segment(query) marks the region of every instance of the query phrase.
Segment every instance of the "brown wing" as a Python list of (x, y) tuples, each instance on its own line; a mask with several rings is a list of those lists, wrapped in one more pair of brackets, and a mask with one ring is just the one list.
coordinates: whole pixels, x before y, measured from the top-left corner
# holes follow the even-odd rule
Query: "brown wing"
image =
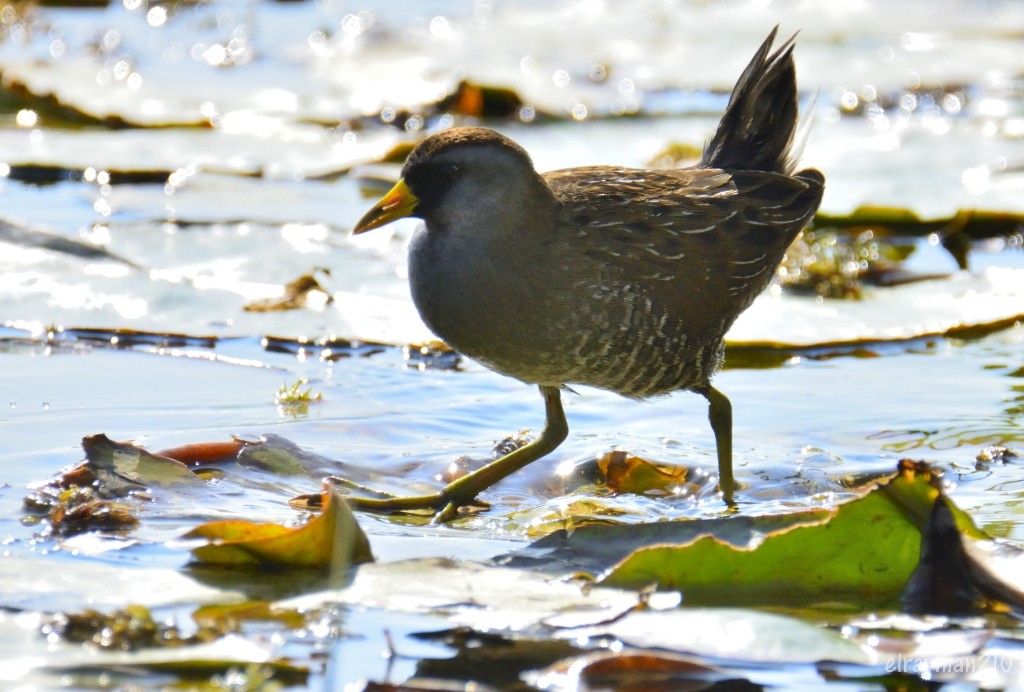
[(562, 241), (591, 259), (603, 285), (638, 284), (653, 302), (697, 332), (724, 330), (767, 285), (787, 247), (810, 220), (820, 203), (824, 178), (813, 169), (790, 176), (777, 173), (696, 168), (660, 171), (607, 167), (594, 167), (551, 172), (543, 175), (560, 206)]

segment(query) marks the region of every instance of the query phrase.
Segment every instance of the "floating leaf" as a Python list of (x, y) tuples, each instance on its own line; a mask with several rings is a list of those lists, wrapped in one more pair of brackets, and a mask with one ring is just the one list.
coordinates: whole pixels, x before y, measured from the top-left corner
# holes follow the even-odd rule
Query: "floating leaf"
[(501, 564), (517, 567), (525, 567), (550, 572), (576, 572), (603, 573), (637, 550), (654, 545), (687, 544), (703, 536), (713, 536), (720, 541), (741, 548), (752, 545), (766, 534), (783, 531), (796, 526), (819, 524), (829, 516), (829, 511), (822, 509), (794, 512), (777, 515), (747, 516), (742, 515), (700, 520), (668, 521), (635, 524), (601, 525), (593, 523), (552, 532), (528, 546), (498, 559)]
[(230, 631), (236, 630), (239, 622), (246, 621), (275, 621), (280, 622), (291, 628), (300, 628), (305, 622), (305, 615), (293, 609), (281, 609), (266, 601), (247, 601), (239, 604), (221, 604), (205, 606), (198, 609), (192, 614), (193, 621), (200, 627), (213, 628)]
[(638, 549), (609, 570), (601, 581), (606, 585), (635, 587), (652, 585), (681, 591), (688, 603), (772, 602), (813, 599), (889, 602), (902, 594), (905, 607), (913, 611), (950, 614), (973, 612), (986, 605), (985, 597), (1020, 607), (1024, 602), (1024, 551), (989, 538), (941, 492), (937, 477), (925, 464), (903, 460), (894, 476), (878, 483), (862, 496), (840, 505), (822, 520), (769, 531), (778, 517), (753, 518), (755, 524), (763, 521), (764, 535), (741, 547), (712, 533), (720, 527), (711, 523), (709, 531), (685, 543), (654, 545)]
[(601, 586), (593, 586), (516, 569), (499, 569), (474, 563), (437, 559), (423, 559), (367, 565), (359, 569), (351, 584), (342, 589), (304, 595), (278, 603), (279, 607), (304, 611), (339, 602), (400, 612), (440, 613), (452, 624), (471, 629), (477, 635), (511, 634), (518, 638), (541, 634), (564, 641), (611, 636), (633, 646), (694, 653), (717, 658), (750, 661), (801, 663), (823, 660), (869, 663), (869, 655), (859, 643), (851, 641), (838, 633), (788, 616), (735, 608), (678, 608), (678, 595), (663, 593), (643, 594)]
[[(5, 219), (0, 219), (0, 241), (18, 246), (38, 248), (66, 254), (88, 260), (109, 260), (119, 262), (134, 268), (141, 268), (137, 264), (127, 259), (114, 254), (102, 247), (44, 230), (35, 228), (19, 226)], [(11, 166), (11, 173), (13, 177), (15, 167)]]
[(28, 511), (49, 515), (50, 530), (63, 535), (70, 535), (92, 530), (131, 531), (138, 523), (133, 507), (109, 500), (134, 495), (150, 499), (152, 488), (172, 488), (179, 490), (185, 487), (204, 488), (204, 482), (179, 461), (166, 456), (151, 453), (133, 444), (115, 442), (102, 434), (85, 437), (82, 442), (86, 460), (34, 488), (23, 502)]
[[(232, 689), (261, 690), (281, 689), (304, 689), (309, 669), (279, 655), (272, 643), (234, 634), (220, 635), (206, 628), (190, 633), (180, 632), (161, 618), (156, 622), (141, 606), (129, 606), (108, 614), (85, 611), (66, 617), (59, 613), (50, 619), (40, 618), (38, 614), (0, 612), (0, 686), (7, 689), (138, 689), (142, 679), (144, 689), (222, 690), (224, 677), (231, 675)], [(132, 580), (141, 580), (135, 570), (128, 570)], [(45, 657), (39, 653), (38, 642), (43, 642)]]
[(962, 538), (964, 554), (972, 580), (988, 595), (1004, 601), (1019, 609), (1024, 608), (1024, 551), (1014, 545), (994, 540), (978, 540)]
[[(129, 531), (138, 527), (139, 521), (134, 512), (134, 508), (124, 503), (95, 498), (95, 490), (89, 486), (71, 488), (60, 493), (54, 500), (54, 504), (49, 513), (52, 531), (64, 537), (90, 531)], [(35, 498), (45, 497), (41, 494)]]
[[(253, 312), (264, 312), (293, 310), (303, 308), (309, 303), (311, 295), (319, 297), (315, 302), (320, 305), (328, 304), (334, 300), (331, 294), (323, 287), (312, 273), (302, 275), (285, 285), (280, 296), (251, 302), (244, 305), (243, 310)], [(317, 269), (329, 275), (329, 270), (319, 268)]]
[[(21, 612), (35, 609), (50, 612), (61, 609), (79, 610), (86, 607), (108, 610), (122, 608), (127, 604), (143, 605), (150, 608), (185, 604), (238, 602), (243, 596), (230, 589), (218, 589), (207, 586), (184, 574), (179, 569), (140, 567), (126, 569), (123, 562), (85, 559), (70, 560), (41, 574), (39, 558), (9, 555), (0, 561), (0, 612)], [(4, 664), (0, 658), (0, 671)]]
[(370, 477), (364, 468), (340, 462), (304, 449), (282, 436), (269, 433), (260, 437), (258, 441), (247, 443), (238, 456), (238, 466), (247, 469), (257, 469), (285, 476), (320, 475), (343, 467), (347, 475), (363, 479)]
[(515, 90), (507, 87), (483, 85), (462, 80), (454, 91), (435, 105), (440, 112), (452, 113), (479, 118), (507, 118), (516, 116), (525, 103)]
[(697, 491), (699, 486), (690, 479), (691, 470), (686, 467), (660, 465), (622, 451), (612, 451), (600, 457), (597, 462), (598, 469), (603, 473), (607, 485), (612, 492), (654, 495), (668, 495), (691, 494)]
[(212, 641), (226, 633), (222, 623), (201, 623), (197, 631), (185, 635), (175, 625), (156, 621), (147, 607), (135, 603), (107, 614), (91, 608), (76, 612), (70, 611), (57, 612), (41, 626), (41, 633), (51, 641), (59, 639), (72, 643), (85, 643), (104, 650), (128, 651), (154, 647), (178, 647), (190, 644)]
[(861, 646), (837, 633), (789, 616), (737, 608), (683, 608), (672, 610), (637, 610), (610, 622), (574, 631), (577, 636), (611, 636), (631, 646), (685, 652), (718, 659), (775, 663), (811, 663), (823, 660), (868, 663), (871, 657)]
[(646, 162), (649, 167), (666, 169), (675, 168), (691, 165), (699, 161), (703, 153), (703, 147), (692, 143), (675, 141), (670, 143), (662, 150), (657, 153)]
[(659, 588), (681, 590), (687, 602), (710, 603), (819, 599), (890, 600), (899, 596), (919, 563), (921, 535), (938, 492), (935, 476), (923, 465), (901, 463), (900, 472), (860, 497), (838, 506), (820, 523), (772, 532), (747, 547), (736, 547), (708, 534), (686, 544), (653, 546), (635, 551), (600, 580), (607, 585), (641, 587), (657, 584)]
[[(866, 291), (863, 301), (821, 301), (808, 297), (780, 296), (767, 292), (758, 297), (751, 308), (739, 317), (727, 335), (729, 347), (796, 349), (818, 346), (836, 350), (839, 346), (868, 348), (873, 345), (934, 336), (973, 338), (1011, 327), (1024, 318), (1024, 269), (1009, 267), (990, 267), (975, 273), (960, 272), (943, 279), (932, 279)], [(785, 341), (778, 340), (780, 324), (786, 324)]]
[(715, 668), (695, 657), (665, 652), (615, 651), (598, 651), (562, 660), (540, 671), (532, 671), (526, 675), (527, 682), (540, 689), (633, 689), (660, 690), (669, 689), (670, 685), (681, 686), (687, 682), (694, 689), (701, 689), (715, 682), (730, 680), (731, 675), (724, 670)]
[(235, 460), (246, 445), (245, 441), (237, 440), (222, 442), (205, 442), (189, 444), (160, 451), (159, 456), (168, 457), (190, 466), (201, 466), (222, 463)]
[(146, 487), (152, 485), (164, 486), (173, 485), (203, 485), (203, 481), (196, 476), (183, 464), (175, 459), (155, 454), (130, 443), (112, 441), (105, 435), (99, 434), (83, 438), (82, 444), (87, 456), (86, 464), (96, 475), (102, 484), (108, 485), (112, 488)]
[(908, 208), (867, 204), (858, 207), (848, 214), (842, 215), (819, 213), (815, 220), (815, 227), (827, 226), (839, 228), (855, 227), (860, 228), (881, 228), (909, 235), (924, 235), (941, 229), (952, 221), (950, 217), (923, 220), (918, 213)]
[(461, 363), (462, 357), (442, 341), (435, 339), (409, 344), (403, 347), (403, 355), (406, 361), (421, 370), (433, 369), (448, 370), (457, 369)]
[(372, 560), (369, 542), (343, 499), (335, 491), (328, 489), (324, 494), (323, 512), (301, 527), (292, 528), (270, 523), (257, 523), (241, 520), (216, 521), (201, 525), (184, 535), (185, 539), (205, 538), (210, 541), (206, 544), (191, 549), (196, 562), (223, 567), (265, 567), (285, 569), (341, 569)]
[[(445, 655), (424, 657), (416, 663), (416, 675), (399, 684), (366, 687), (363, 692), (453, 692), (457, 690), (468, 690), (472, 692), (492, 692), (533, 689), (522, 686), (523, 671), (542, 669), (568, 657), (578, 654), (579, 648), (572, 643), (559, 638), (524, 636), (520, 633), (509, 632), (495, 633), (460, 627), (441, 631), (431, 631), (414, 634), (412, 638), (445, 647)], [(581, 688), (570, 687), (549, 688), (541, 689), (569, 691)], [(404, 657), (406, 646), (400, 648)]]

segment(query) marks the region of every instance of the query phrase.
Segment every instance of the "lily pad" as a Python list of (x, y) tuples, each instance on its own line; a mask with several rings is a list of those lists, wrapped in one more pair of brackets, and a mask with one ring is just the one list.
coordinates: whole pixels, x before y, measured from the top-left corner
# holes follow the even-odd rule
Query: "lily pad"
[[(959, 612), (979, 587), (1012, 604), (1020, 603), (1021, 585), (1006, 575), (1018, 573), (1024, 553), (1008, 545), (994, 543), (942, 494), (939, 479), (925, 464), (903, 461), (895, 475), (878, 483), (859, 498), (839, 504), (821, 523), (796, 525), (780, 530), (766, 531), (746, 546), (737, 547), (709, 533), (678, 545), (655, 545), (638, 549), (602, 575), (600, 582), (607, 585), (681, 590), (687, 603), (730, 603), (755, 601), (763, 603), (852, 601), (861, 605), (890, 602), (901, 596), (918, 604), (917, 609), (935, 612)], [(927, 598), (934, 578), (948, 598), (938, 601)], [(960, 589), (967, 595), (954, 605), (947, 593)], [(999, 553), (1006, 564), (983, 557)], [(972, 546), (972, 560), (965, 559), (966, 546)]]
[(890, 599), (899, 596), (917, 565), (921, 546), (920, 521), (915, 521), (915, 515), (927, 514), (938, 493), (932, 473), (906, 465), (899, 474), (856, 499), (841, 505), (816, 525), (794, 527), (759, 536), (750, 546), (738, 548), (708, 534), (681, 545), (657, 545), (639, 549), (610, 570), (599, 581), (612, 586), (644, 587), (654, 584), (659, 588), (680, 590), (689, 603), (731, 603), (754, 600), (762, 602), (832, 600), (845, 598)]
[(826, 345), (830, 346), (903, 341), (931, 336), (955, 335), (970, 330), (983, 330), (988, 326), (998, 329), (1009, 327), (1024, 318), (1024, 268), (993, 267), (977, 273), (958, 273), (948, 277), (877, 289), (865, 288), (860, 301), (822, 301), (808, 297), (793, 297), (767, 291), (756, 299), (750, 310), (740, 315), (727, 336), (728, 345), (747, 347), (795, 348)]
[(810, 663), (827, 660), (866, 664), (871, 662), (871, 655), (859, 645), (837, 633), (803, 622), (792, 617), (737, 608), (688, 608), (675, 610), (630, 612), (624, 617), (610, 623), (574, 631), (573, 636), (612, 636), (630, 646), (685, 652), (711, 658), (754, 662), (789, 663)]

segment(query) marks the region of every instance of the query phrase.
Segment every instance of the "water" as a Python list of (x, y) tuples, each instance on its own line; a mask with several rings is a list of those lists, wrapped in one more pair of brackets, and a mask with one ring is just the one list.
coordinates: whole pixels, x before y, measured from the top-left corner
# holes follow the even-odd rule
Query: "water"
[[(430, 337), (408, 300), (403, 255), (414, 221), (352, 239), (347, 232), (382, 188), (373, 162), (400, 141), (447, 122), (427, 107), (461, 78), (513, 88), (537, 111), (558, 115), (553, 122), (488, 122), (525, 145), (540, 170), (595, 163), (643, 165), (673, 140), (699, 146), (707, 138), (741, 65), (774, 22), (800, 32), (797, 59), (805, 108), (818, 101), (803, 157), (829, 177), (823, 212), (844, 214), (863, 204), (903, 206), (928, 219), (972, 208), (1021, 212), (1024, 148), (1019, 45), (1004, 29), (1023, 20), (1017, 4), (906, 3), (758, 4), (643, 3), (639, 8), (578, 4), (390, 3), (361, 12), (349, 3), (212, 2), (154, 14), (162, 6), (126, 2), (95, 9), (0, 10), (0, 66), (6, 78), (85, 112), (74, 122), (43, 100), (15, 92), (0, 108), (0, 323), (0, 549), (12, 565), (93, 565), (99, 570), (182, 569), (189, 555), (167, 543), (202, 520), (229, 517), (295, 523), (290, 496), (319, 489), (319, 475), (279, 479), (231, 474), (199, 504), (189, 499), (146, 507), (140, 528), (123, 541), (53, 540), (23, 521), (22, 500), (30, 485), (81, 459), (80, 438), (100, 432), (156, 450), (192, 442), (275, 433), (330, 459), (366, 467), (396, 489), (435, 487), (445, 467), (462, 457), (488, 459), (497, 440), (542, 423), (542, 402), (533, 389), (464, 361), (458, 368), (422, 367), (404, 357), (400, 345)], [(944, 469), (953, 499), (992, 534), (1022, 543), (1017, 466), (975, 462), (983, 447), (1000, 444), (1022, 449), (1021, 325), (967, 340), (942, 337), (948, 328), (1024, 314), (1024, 266), (1017, 236), (976, 246), (968, 274), (928, 238), (918, 238), (910, 269), (953, 277), (894, 289), (868, 289), (865, 301), (840, 303), (790, 295), (763, 297), (738, 325), (732, 340), (807, 345), (777, 368), (727, 367), (715, 384), (733, 400), (740, 512), (760, 514), (818, 505), (844, 493), (847, 479), (889, 471), (900, 457), (924, 459)], [(486, 559), (567, 523), (566, 499), (593, 499), (586, 488), (552, 475), (552, 469), (584, 466), (612, 448), (713, 473), (714, 446), (702, 398), (686, 393), (639, 404), (584, 387), (565, 398), (571, 436), (557, 452), (487, 493), (493, 510), (442, 528), (367, 515), (360, 519), (381, 562), (411, 557)], [(605, 500), (623, 523), (723, 514), (708, 477), (697, 497), (666, 501), (630, 497)], [(292, 339), (332, 336), (386, 341), (396, 347), (342, 351), (336, 360), (267, 350), (260, 341), (265, 334)], [(250, 312), (244, 305), (278, 295), (283, 284), (312, 271), (334, 301), (288, 312)], [(378, 649), (388, 626), (399, 639), (416, 629), (396, 613), (370, 611), (348, 622)], [(274, 404), (275, 391), (302, 378), (323, 398), (299, 414)], [(118, 328), (196, 336), (175, 346), (111, 344)], [(46, 609), (46, 601), (0, 590), (0, 607)], [(32, 182), (18, 166), (57, 166), (56, 183)], [(82, 584), (53, 602), (73, 607), (96, 597)], [(398, 129), (382, 124), (409, 106), (426, 114)], [(156, 182), (117, 182), (117, 173), (161, 171)], [(87, 120), (112, 116), (146, 127), (107, 129)], [(361, 650), (340, 643), (331, 657), (348, 662)], [(100, 340), (84, 338), (75, 328), (97, 328)], [(362, 673), (381, 680), (377, 661)]]

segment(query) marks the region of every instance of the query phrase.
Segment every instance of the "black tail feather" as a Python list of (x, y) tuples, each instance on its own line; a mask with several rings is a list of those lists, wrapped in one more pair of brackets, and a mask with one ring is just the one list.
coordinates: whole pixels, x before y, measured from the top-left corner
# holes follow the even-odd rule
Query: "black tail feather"
[(795, 34), (773, 53), (768, 55), (779, 29), (776, 25), (758, 50), (736, 83), (725, 112), (714, 135), (706, 145), (701, 165), (729, 170), (752, 170), (790, 173), (795, 164), (791, 159), (791, 151), (797, 119), (797, 100), (795, 68), (793, 58)]

